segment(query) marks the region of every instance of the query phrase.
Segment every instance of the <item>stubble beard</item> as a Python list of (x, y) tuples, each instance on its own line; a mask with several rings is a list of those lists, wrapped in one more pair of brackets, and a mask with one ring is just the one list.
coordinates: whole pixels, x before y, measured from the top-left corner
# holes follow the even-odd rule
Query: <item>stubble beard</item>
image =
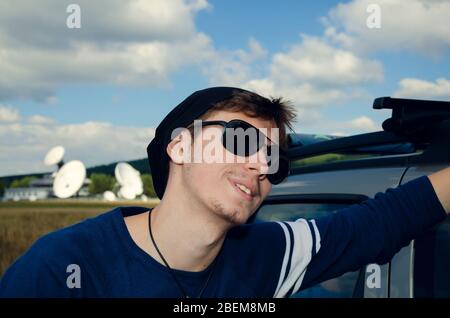
[(244, 213), (247, 214), (245, 207), (239, 208), (234, 207), (227, 209), (219, 200), (215, 199), (211, 199), (211, 204), (213, 208), (213, 213), (223, 220), (231, 226), (242, 225), (240, 224), (245, 224), (249, 216), (245, 215), (244, 217)]

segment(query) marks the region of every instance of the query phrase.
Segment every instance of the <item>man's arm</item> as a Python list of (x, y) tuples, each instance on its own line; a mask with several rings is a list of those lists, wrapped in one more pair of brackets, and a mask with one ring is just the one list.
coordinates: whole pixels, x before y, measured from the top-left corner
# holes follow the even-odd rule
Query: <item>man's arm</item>
[(438, 198), (447, 214), (450, 214), (450, 167), (445, 169), (444, 169), (430, 175), (429, 178), (431, 183)]
[(385, 192), (377, 193), (374, 198), (355, 205), (350, 206), (328, 216), (308, 221), (310, 231), (306, 231), (300, 226), (302, 222), (286, 222), (292, 235), (292, 260), (299, 253), (307, 260), (306, 269), (303, 261), (300, 265), (287, 266), (286, 272), (290, 272), (285, 279), (281, 278), (281, 292), (276, 295), (283, 297), (299, 290), (307, 288), (321, 282), (341, 275), (346, 272), (356, 270), (369, 263), (385, 264), (403, 247), (426, 230), (444, 220), (448, 212), (448, 196), (449, 188), (447, 178), (450, 178), (450, 170), (439, 172), (433, 176), (433, 185), (426, 175), (408, 182), (396, 188), (389, 189)]

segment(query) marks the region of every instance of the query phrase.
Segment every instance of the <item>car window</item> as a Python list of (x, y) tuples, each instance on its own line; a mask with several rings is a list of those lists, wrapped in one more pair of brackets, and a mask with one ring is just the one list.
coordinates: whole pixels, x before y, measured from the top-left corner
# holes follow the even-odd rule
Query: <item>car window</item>
[(450, 217), (414, 241), (414, 250), (415, 254), (414, 261), (414, 297), (424, 297), (431, 298), (450, 297)]
[[(348, 206), (350, 204), (322, 203), (281, 203), (277, 204), (263, 204), (256, 215), (254, 222), (271, 221), (294, 221), (300, 218), (311, 219), (327, 215)], [(357, 281), (358, 275), (358, 271), (347, 273), (341, 276), (321, 283), (317, 285), (292, 295), (293, 298), (318, 298), (352, 297), (353, 291)]]

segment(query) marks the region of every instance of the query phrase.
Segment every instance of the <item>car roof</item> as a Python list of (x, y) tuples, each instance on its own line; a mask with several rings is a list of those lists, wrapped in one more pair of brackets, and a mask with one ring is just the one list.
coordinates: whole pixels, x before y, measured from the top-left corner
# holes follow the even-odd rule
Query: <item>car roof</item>
[[(436, 162), (450, 162), (450, 153), (443, 149), (450, 149), (450, 102), (444, 101), (405, 99), (386, 97), (374, 99), (373, 109), (392, 109), (391, 117), (383, 121), (383, 130), (376, 132), (343, 137), (330, 135), (298, 134), (293, 133), (288, 135), (289, 146), (287, 153), (293, 168), (290, 172), (294, 174), (315, 171), (320, 165), (320, 170), (329, 169), (339, 169), (351, 167), (365, 167), (381, 165), (394, 166), (413, 162), (417, 164)], [(310, 160), (316, 157), (320, 160)], [(333, 153), (336, 157), (329, 157)]]

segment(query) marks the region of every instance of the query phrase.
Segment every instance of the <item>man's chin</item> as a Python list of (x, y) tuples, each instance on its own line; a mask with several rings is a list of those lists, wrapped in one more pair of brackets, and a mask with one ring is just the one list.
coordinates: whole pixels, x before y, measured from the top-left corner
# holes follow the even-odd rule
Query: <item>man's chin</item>
[(225, 220), (233, 226), (245, 224), (249, 218), (251, 214), (247, 210), (240, 208), (241, 209), (236, 208), (232, 208), (222, 214)]
[(225, 203), (216, 201), (213, 204), (213, 209), (215, 214), (224, 221), (231, 226), (245, 224), (251, 215), (253, 214), (248, 208), (240, 206), (237, 204), (234, 206), (229, 204), (230, 202)]

